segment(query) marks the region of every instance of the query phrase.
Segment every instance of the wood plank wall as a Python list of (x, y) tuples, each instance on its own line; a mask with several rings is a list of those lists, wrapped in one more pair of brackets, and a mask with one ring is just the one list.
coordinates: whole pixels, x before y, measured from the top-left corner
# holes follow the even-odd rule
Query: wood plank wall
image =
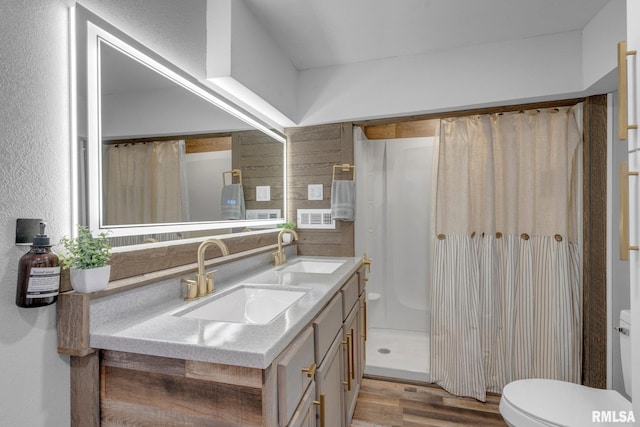
[(607, 148), (607, 99), (606, 95), (588, 97), (584, 103), (583, 190), (583, 204), (584, 208), (583, 219), (583, 385), (606, 389), (607, 328), (606, 281), (606, 217)]
[[(131, 250), (123, 252), (114, 253), (109, 263), (112, 267), (111, 270), (110, 281), (114, 281), (133, 277), (195, 263), (197, 250), (200, 241), (166, 246), (162, 246), (144, 249)], [(228, 238), (224, 241), (228, 248), (230, 254), (235, 254), (277, 244), (277, 234), (275, 229), (272, 233), (262, 233)], [(72, 290), (69, 278), (69, 270), (62, 270), (60, 292), (67, 292)], [(205, 252), (205, 259), (220, 257), (221, 253), (217, 246), (212, 246)]]
[[(312, 208), (329, 209), (333, 166), (337, 164), (354, 164), (353, 139), (352, 123), (334, 124), (285, 129), (288, 140), (288, 218), (295, 222), (297, 209), (308, 209)], [(353, 222), (336, 221), (336, 229), (318, 230), (298, 229), (299, 238), (298, 251), (299, 255), (334, 256), (354, 256), (354, 226)], [(324, 196), (322, 201), (308, 201), (308, 184), (322, 184)], [(336, 176), (336, 178), (351, 179), (350, 173), (349, 176)]]
[[(242, 175), (246, 209), (282, 209), (284, 202), (284, 182), (283, 178), (284, 150), (284, 145), (260, 131), (245, 131), (232, 133), (232, 168), (242, 170)], [(256, 186), (270, 186), (271, 201), (256, 201)]]

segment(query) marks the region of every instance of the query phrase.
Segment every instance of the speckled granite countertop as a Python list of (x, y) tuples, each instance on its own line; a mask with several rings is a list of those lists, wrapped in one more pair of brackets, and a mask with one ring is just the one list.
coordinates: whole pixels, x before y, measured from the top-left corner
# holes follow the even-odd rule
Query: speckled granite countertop
[[(179, 279), (173, 279), (117, 295), (101, 298), (91, 302), (90, 317), (90, 347), (95, 348), (257, 368), (266, 368), (322, 309), (339, 290), (341, 285), (361, 266), (361, 257), (294, 257), (290, 255), (287, 265), (279, 267), (269, 265), (271, 258), (267, 257), (237, 261), (217, 267), (216, 280), (216, 293), (188, 303), (182, 299)], [(310, 289), (270, 323), (265, 325), (248, 324), (202, 320), (173, 315), (193, 305), (201, 305), (205, 300), (216, 298), (234, 288), (245, 284), (284, 289), (293, 287)], [(288, 265), (301, 260), (343, 261), (342, 265), (330, 274), (291, 272), (281, 271)]]

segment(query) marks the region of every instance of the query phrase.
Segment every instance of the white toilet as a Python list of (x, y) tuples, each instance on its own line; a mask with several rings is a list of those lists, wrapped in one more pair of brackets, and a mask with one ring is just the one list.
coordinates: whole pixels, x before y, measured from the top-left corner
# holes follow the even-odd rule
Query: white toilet
[[(604, 425), (610, 425), (613, 419), (624, 422), (626, 418), (633, 417), (631, 402), (616, 391), (597, 389), (562, 381), (543, 379), (525, 379), (509, 383), (504, 388), (499, 407), (500, 412), (508, 425), (513, 427), (572, 426), (578, 427)], [(630, 310), (622, 310), (620, 314), (620, 339), (622, 366), (626, 394), (631, 395), (631, 368), (630, 361), (631, 353), (629, 332), (630, 328)], [(634, 425), (631, 423), (619, 425)]]

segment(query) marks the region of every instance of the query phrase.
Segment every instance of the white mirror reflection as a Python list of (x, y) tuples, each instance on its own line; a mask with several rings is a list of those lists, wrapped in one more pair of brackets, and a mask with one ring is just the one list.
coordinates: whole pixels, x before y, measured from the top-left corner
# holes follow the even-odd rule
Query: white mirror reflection
[(109, 231), (115, 246), (187, 238), (274, 227), (283, 220), (285, 209), (284, 191), (285, 151), (284, 138), (250, 116), (227, 104), (207, 88), (170, 64), (129, 40), (90, 23), (83, 25), (88, 35), (76, 34), (86, 38), (86, 63), (78, 61), (78, 82), (87, 81), (86, 99), (79, 86), (78, 117), (84, 117), (83, 106), (87, 106), (87, 124), (78, 123), (78, 138), (86, 141), (86, 158), (80, 160), (87, 177), (79, 183), (81, 220), (85, 212), (85, 222), (95, 231)]

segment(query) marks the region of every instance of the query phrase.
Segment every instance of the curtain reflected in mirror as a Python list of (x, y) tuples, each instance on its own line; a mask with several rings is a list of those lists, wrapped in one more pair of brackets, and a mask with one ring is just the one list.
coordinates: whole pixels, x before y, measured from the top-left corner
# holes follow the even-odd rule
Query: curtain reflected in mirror
[(104, 176), (103, 180), (104, 208), (104, 223), (108, 225), (168, 223), (190, 221), (186, 172), (186, 157), (184, 140), (174, 141), (148, 142), (128, 144), (112, 144), (106, 145), (104, 157)]

